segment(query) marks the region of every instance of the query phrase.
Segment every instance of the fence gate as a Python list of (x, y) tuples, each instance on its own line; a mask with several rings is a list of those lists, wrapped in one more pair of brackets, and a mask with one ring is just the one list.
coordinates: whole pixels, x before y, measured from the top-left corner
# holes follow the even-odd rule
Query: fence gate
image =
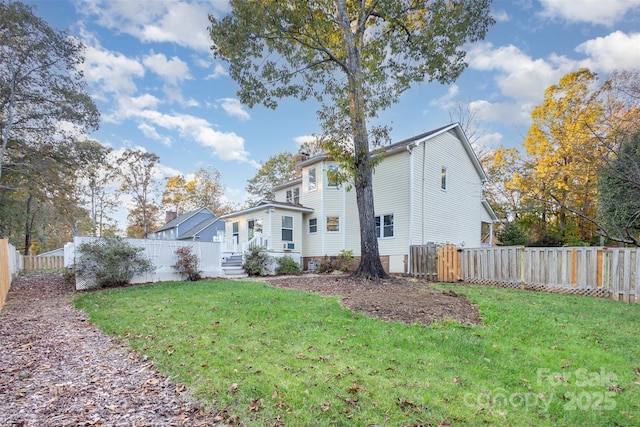
[(438, 259), (437, 273), (437, 280), (440, 282), (456, 282), (461, 279), (460, 249), (456, 246), (450, 245), (441, 247), (438, 251), (437, 261)]
[(438, 276), (437, 265), (437, 254), (438, 248), (434, 245), (411, 245), (410, 250), (411, 258), (410, 273), (414, 276), (425, 278), (426, 280), (433, 281), (437, 280)]

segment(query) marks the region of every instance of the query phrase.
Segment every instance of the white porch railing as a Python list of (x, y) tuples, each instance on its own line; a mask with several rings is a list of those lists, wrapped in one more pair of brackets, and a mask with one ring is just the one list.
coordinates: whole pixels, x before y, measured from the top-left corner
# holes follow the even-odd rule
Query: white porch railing
[(251, 250), (255, 248), (262, 248), (266, 247), (266, 243), (267, 243), (266, 239), (264, 239), (262, 233), (258, 232), (254, 233), (254, 237), (247, 242), (243, 243), (242, 247), (243, 253)]
[(244, 253), (255, 248), (268, 248), (269, 240), (269, 236), (256, 231), (253, 238), (248, 241), (241, 244), (238, 243), (236, 237), (232, 236), (220, 236), (214, 237), (214, 241), (219, 241), (223, 243), (223, 252), (232, 253)]

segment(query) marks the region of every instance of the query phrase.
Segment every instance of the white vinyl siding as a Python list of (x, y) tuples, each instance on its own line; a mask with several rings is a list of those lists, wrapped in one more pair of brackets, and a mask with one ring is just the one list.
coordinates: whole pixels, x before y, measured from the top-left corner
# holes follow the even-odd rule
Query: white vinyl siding
[[(482, 182), (472, 162), (463, 146), (452, 133), (447, 132), (426, 141), (426, 156), (424, 152), (424, 143), (414, 149), (414, 191), (413, 195), (414, 207), (412, 226), (413, 244), (425, 244), (429, 242), (444, 243), (474, 247), (480, 247), (482, 207)], [(442, 190), (442, 169), (446, 167), (446, 191)]]

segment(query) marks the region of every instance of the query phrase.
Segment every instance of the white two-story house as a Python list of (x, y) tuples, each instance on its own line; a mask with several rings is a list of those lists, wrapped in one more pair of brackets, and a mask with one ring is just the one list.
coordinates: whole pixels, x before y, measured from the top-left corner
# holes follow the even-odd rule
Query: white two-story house
[[(452, 124), (385, 147), (383, 160), (376, 166), (373, 177), (374, 203), (380, 254), (383, 265), (389, 273), (408, 273), (410, 246), (432, 243), (445, 243), (470, 247), (481, 247), (483, 226), (488, 231), (497, 217), (487, 202), (482, 199), (482, 187), (487, 178), (459, 124)], [(257, 244), (274, 253), (288, 253), (301, 260), (304, 269), (308, 268), (310, 262), (321, 262), (327, 256), (335, 256), (344, 250), (350, 250), (356, 257), (360, 255), (359, 219), (355, 191), (346, 184), (333, 183), (327, 172), (340, 166), (326, 155), (319, 155), (300, 161), (301, 177), (274, 188), (275, 200), (262, 202), (251, 208), (224, 216), (226, 236), (234, 242), (236, 248)]]

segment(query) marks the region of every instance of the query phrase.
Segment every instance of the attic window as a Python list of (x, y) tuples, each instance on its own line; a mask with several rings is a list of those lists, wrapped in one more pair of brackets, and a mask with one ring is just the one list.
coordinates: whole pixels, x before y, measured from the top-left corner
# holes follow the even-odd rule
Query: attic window
[(447, 169), (446, 167), (442, 167), (441, 174), (441, 188), (442, 190), (446, 190), (447, 188)]

